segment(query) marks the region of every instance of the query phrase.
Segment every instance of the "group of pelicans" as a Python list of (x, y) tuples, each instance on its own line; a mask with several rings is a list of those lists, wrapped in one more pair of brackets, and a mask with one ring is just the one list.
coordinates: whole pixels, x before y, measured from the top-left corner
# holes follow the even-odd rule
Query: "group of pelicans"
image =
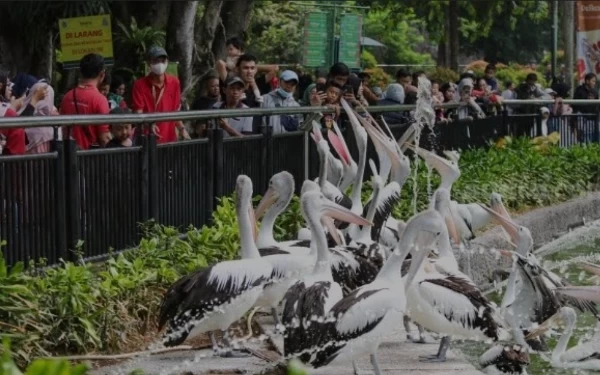
[[(361, 117), (344, 102), (358, 149), (358, 164), (354, 161), (337, 125), (327, 131), (327, 142), (318, 123), (314, 121), (311, 133), (320, 158), (319, 176), (315, 181), (305, 180), (301, 188), (300, 205), (307, 226), (299, 231), (297, 240), (282, 242), (275, 240), (273, 231), (277, 217), (286, 210), (294, 194), (295, 181), (287, 171), (272, 176), (268, 189), (256, 209), (252, 206), (253, 182), (242, 174), (236, 180), (236, 212), (239, 228), (241, 259), (221, 262), (182, 277), (169, 288), (161, 305), (159, 327), (168, 326), (162, 342), (167, 346), (175, 346), (196, 335), (208, 333), (216, 355), (233, 357), (245, 354), (234, 348), (228, 328), (249, 313), (249, 322), (257, 308), (270, 308), (278, 331), (283, 335), (286, 358), (297, 358), (310, 367), (319, 368), (340, 361), (351, 361), (357, 374), (356, 357), (369, 354), (375, 375), (381, 374), (376, 355), (378, 346), (403, 322), (409, 341), (425, 342), (425, 330), (438, 334), (441, 340), (438, 352), (420, 360), (431, 362), (444, 362), (451, 338), (496, 342), (479, 360), (487, 373), (525, 374), (530, 352), (547, 350), (544, 334), (559, 322), (568, 325), (552, 355), (553, 366), (600, 369), (600, 346), (598, 340), (566, 350), (576, 319), (575, 309), (591, 312), (600, 318), (595, 307), (600, 295), (597, 287), (575, 287), (543, 268), (532, 252), (533, 242), (530, 230), (513, 222), (499, 195), (492, 192), (489, 206), (475, 203), (461, 205), (451, 199), (452, 184), (460, 177), (457, 153), (449, 152), (443, 157), (415, 146), (410, 141), (410, 130), (398, 142), (367, 113)], [(513, 260), (501, 306), (490, 302), (470, 277), (471, 269), (460, 270), (454, 251), (469, 246), (475, 232), (493, 222), (502, 225), (515, 251), (499, 250), (499, 254)], [(402, 222), (391, 217), (392, 208), (399, 202), (401, 189), (411, 174), (410, 159), (404, 154), (409, 149), (440, 174), (442, 183), (432, 195), (429, 208)], [(371, 199), (365, 203), (361, 201), (368, 138), (374, 143), (379, 162), (368, 161), (373, 174)], [(223, 331), (223, 349), (219, 345), (213, 333)], [(600, 275), (600, 268), (586, 264), (588, 270)], [(418, 336), (411, 333), (411, 321), (418, 327)], [(263, 218), (258, 232), (256, 220)]]

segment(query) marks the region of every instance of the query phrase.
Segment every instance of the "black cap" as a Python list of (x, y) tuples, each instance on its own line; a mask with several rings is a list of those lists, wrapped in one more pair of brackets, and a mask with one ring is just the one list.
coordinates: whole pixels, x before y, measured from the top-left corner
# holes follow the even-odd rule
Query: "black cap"
[(238, 76), (233, 75), (226, 79), (225, 84), (227, 87), (233, 84), (238, 83), (242, 85), (243, 86), (245, 86), (245, 82)]
[(153, 46), (149, 49), (148, 54), (148, 59), (152, 59), (160, 57), (164, 57), (168, 58), (168, 55), (165, 49), (159, 46)]

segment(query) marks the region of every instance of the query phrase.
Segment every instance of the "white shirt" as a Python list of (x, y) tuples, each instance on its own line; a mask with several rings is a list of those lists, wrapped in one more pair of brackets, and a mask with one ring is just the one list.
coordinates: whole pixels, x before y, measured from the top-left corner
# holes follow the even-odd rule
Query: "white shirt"
[[(227, 118), (223, 119), (228, 123), (228, 125), (232, 128), (241, 133), (252, 133), (253, 129), (253, 117), (239, 117), (237, 118)], [(212, 107), (215, 109), (222, 109), (225, 103), (223, 102), (218, 102)], [(244, 104), (240, 102), (237, 108), (250, 108)], [(231, 135), (225, 131), (224, 133), (224, 137), (231, 137)]]

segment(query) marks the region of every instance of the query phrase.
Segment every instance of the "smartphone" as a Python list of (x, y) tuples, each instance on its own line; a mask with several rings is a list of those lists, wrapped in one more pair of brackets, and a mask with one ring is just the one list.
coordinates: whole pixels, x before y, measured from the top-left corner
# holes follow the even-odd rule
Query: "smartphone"
[(316, 85), (316, 88), (317, 92), (325, 92), (325, 86), (326, 88), (325, 84), (321, 83), (320, 83)]
[(345, 85), (343, 89), (344, 94), (348, 93), (353, 94), (354, 94), (353, 89), (354, 88), (350, 85)]

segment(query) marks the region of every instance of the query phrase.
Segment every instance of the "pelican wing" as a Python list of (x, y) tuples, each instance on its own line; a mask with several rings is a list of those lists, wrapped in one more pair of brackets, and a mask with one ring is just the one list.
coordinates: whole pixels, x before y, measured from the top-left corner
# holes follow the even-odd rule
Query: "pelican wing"
[[(582, 312), (590, 312), (600, 319), (596, 306), (596, 303), (593, 301), (574, 297), (567, 294), (555, 292), (556, 296), (561, 304), (565, 305), (566, 304), (578, 309)], [(555, 274), (549, 271), (543, 270), (543, 279), (545, 283), (550, 289), (554, 291), (558, 288), (568, 287), (572, 286), (566, 279), (562, 278)]]
[(427, 301), (433, 306), (450, 321), (460, 324), (467, 329), (479, 329), (488, 337), (498, 341), (499, 335), (499, 326), (493, 316), (494, 312), (490, 303), (483, 295), (477, 287), (462, 278), (453, 276), (441, 278), (426, 279), (419, 283), (419, 290), (423, 299)]
[(159, 330), (169, 321), (169, 328), (166, 333), (165, 346), (177, 345), (184, 341), (197, 322), (201, 320), (220, 306), (228, 303), (248, 290), (263, 285), (271, 280), (272, 266), (261, 259), (246, 259), (242, 260), (225, 261), (183, 277), (172, 285), (166, 293), (162, 303), (159, 315)]
[(316, 368), (327, 365), (339, 355), (341, 349), (346, 346), (348, 342), (369, 332), (380, 323), (389, 311), (393, 301), (399, 297), (392, 294), (388, 288), (374, 289), (369, 289), (369, 285), (354, 291), (334, 305), (330, 311), (317, 345), (314, 349), (315, 353), (309, 362)]
[[(376, 210), (371, 231), (371, 239), (376, 242), (378, 242), (381, 235), (381, 232), (384, 227), (394, 208), (400, 201), (401, 189), (399, 184), (394, 181), (385, 186), (380, 192)], [(366, 217), (370, 205), (374, 203), (370, 200), (365, 206), (363, 210), (363, 217)]]
[(357, 256), (347, 249), (339, 248), (335, 249), (336, 255), (331, 260), (331, 268), (333, 280), (340, 285), (345, 296), (358, 288), (374, 281), (378, 273), (380, 268), (370, 260), (361, 256)]
[(496, 345), (493, 346), (480, 357), (479, 362), (482, 367), (485, 368), (489, 366), (494, 366), (502, 370), (502, 373), (515, 374), (522, 374), (530, 362), (529, 355), (526, 349), (524, 349), (519, 345), (510, 346)]

